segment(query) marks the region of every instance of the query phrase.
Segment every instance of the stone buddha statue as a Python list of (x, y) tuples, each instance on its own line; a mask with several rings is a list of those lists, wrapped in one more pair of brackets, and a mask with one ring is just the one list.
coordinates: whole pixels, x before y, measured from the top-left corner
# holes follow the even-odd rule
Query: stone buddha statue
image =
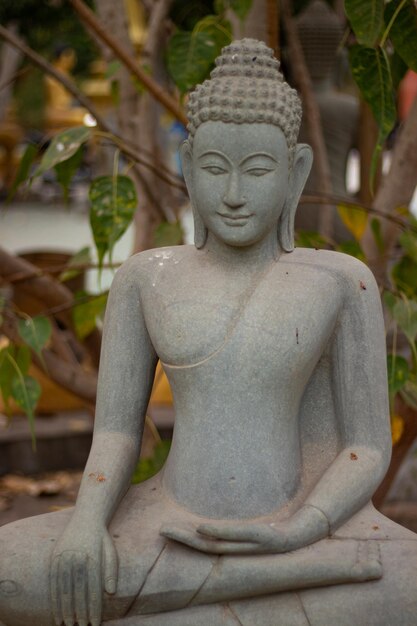
[[(309, 146), (296, 144), (301, 111), (298, 95), (284, 82), (271, 50), (262, 43), (246, 38), (225, 47), (209, 80), (196, 88), (189, 101), (189, 138), (182, 147), (183, 168), (195, 215), (195, 245), (148, 250), (129, 259), (115, 275), (107, 309), (101, 363), (94, 440), (75, 508), (15, 522), (0, 529), (0, 619), (8, 626), (92, 625), (151, 626), (413, 626), (417, 623), (417, 536), (383, 517), (369, 501), (388, 467), (391, 447), (386, 382), (385, 338), (378, 290), (370, 270), (356, 259), (329, 251), (293, 249), (294, 214), (313, 159)], [(176, 419), (171, 451), (163, 471), (150, 480), (132, 488), (130, 478), (138, 458), (146, 410), (158, 358), (162, 362), (173, 391)]]

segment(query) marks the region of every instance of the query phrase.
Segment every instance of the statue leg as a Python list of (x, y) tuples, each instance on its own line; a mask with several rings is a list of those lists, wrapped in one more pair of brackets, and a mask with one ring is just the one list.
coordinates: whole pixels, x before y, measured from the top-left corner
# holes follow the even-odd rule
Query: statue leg
[(31, 624), (38, 626), (55, 626), (50, 609), (49, 570), (50, 556), (56, 541), (65, 527), (71, 514), (70, 510), (66, 510), (21, 520), (2, 527), (0, 531), (0, 618), (7, 626), (27, 626)]

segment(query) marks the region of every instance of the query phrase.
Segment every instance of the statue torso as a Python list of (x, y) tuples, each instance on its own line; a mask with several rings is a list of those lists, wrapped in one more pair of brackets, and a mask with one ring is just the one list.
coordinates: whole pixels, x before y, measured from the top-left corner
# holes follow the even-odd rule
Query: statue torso
[(301, 478), (301, 459), (298, 412), (304, 390), (333, 333), (341, 303), (341, 290), (332, 274), (314, 264), (297, 260), (297, 252), (283, 257), (259, 274), (241, 271), (220, 272), (203, 253), (189, 246), (143, 253), (141, 297), (147, 327), (153, 344), (164, 366), (173, 391), (176, 415), (173, 445), (165, 473), (165, 485), (178, 501), (191, 510), (209, 517), (252, 517), (273, 511), (288, 503), (296, 494)]

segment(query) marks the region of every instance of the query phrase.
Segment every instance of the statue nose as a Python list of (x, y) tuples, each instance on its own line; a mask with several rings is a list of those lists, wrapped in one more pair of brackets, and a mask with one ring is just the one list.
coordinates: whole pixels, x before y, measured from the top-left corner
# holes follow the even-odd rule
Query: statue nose
[(238, 208), (244, 205), (246, 201), (246, 199), (242, 194), (240, 177), (238, 173), (234, 172), (230, 175), (227, 188), (223, 198), (223, 202), (231, 208)]

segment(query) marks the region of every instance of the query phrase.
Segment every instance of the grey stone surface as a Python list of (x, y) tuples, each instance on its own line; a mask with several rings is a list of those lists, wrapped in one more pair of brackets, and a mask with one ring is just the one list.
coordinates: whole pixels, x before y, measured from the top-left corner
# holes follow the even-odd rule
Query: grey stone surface
[[(246, 106), (236, 77), (242, 72), (244, 88), (262, 94), (264, 82), (282, 80), (264, 45), (247, 39), (228, 48), (219, 65), (217, 90), (229, 90), (242, 117), (239, 122), (223, 120), (204, 87), (192, 101), (194, 128), (183, 148), (184, 171), (195, 215), (197, 245), (151, 250), (131, 258), (117, 273), (111, 290), (106, 319), (93, 444), (75, 509), (23, 520), (0, 529), (0, 618), (9, 626), (35, 626), (104, 624), (140, 626), (343, 626), (412, 626), (417, 624), (417, 536), (383, 517), (369, 502), (388, 466), (391, 444), (388, 414), (384, 333), (378, 289), (368, 268), (353, 258), (326, 251), (293, 249), (294, 212), (311, 165), (311, 149), (290, 142), (299, 117), (285, 104), (287, 89), (283, 84), (280, 116), (274, 117), (266, 100), (257, 100), (255, 117)], [(173, 442), (167, 463), (158, 476), (136, 487), (129, 487), (130, 476), (138, 456), (145, 413), (158, 356), (162, 361), (173, 391), (176, 414)], [(289, 117), (284, 130), (279, 126), (283, 112)]]

